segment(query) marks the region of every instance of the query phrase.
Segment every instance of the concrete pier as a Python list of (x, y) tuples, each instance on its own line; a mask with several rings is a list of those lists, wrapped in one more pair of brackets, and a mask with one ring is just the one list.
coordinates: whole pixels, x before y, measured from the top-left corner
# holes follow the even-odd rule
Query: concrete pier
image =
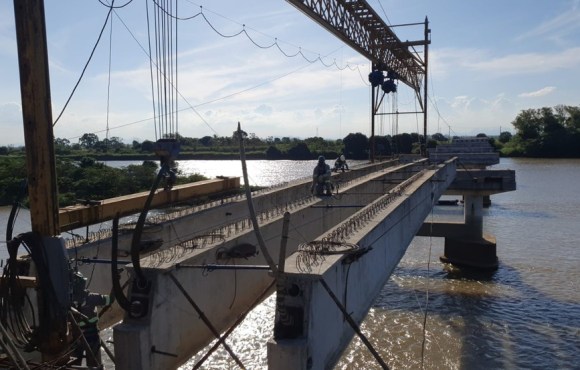
[(416, 235), (423, 236), (445, 237), (444, 255), (440, 258), (443, 262), (466, 267), (481, 269), (497, 269), (498, 263), (496, 240), (493, 235), (483, 234), (483, 217), (484, 199), (492, 194), (515, 190), (515, 172), (510, 170), (472, 170), (458, 170), (456, 178), (444, 194), (464, 196), (464, 222), (425, 222)]

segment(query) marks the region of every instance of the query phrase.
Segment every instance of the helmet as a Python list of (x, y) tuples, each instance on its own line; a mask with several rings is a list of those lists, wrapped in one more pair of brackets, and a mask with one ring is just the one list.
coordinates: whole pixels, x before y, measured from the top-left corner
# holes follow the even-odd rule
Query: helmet
[(86, 278), (78, 271), (73, 273), (72, 280), (72, 299), (76, 306), (83, 302), (86, 296)]
[(318, 163), (321, 164), (319, 163), (324, 163), (325, 161), (325, 157), (321, 155), (321, 156), (318, 157)]
[(342, 155), (340, 155), (340, 160), (344, 162), (345, 160), (345, 158), (344, 154)]

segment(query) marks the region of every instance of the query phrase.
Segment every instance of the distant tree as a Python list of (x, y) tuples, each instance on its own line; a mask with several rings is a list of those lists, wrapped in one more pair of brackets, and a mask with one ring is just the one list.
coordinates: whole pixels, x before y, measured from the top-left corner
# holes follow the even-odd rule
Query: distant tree
[(291, 159), (300, 160), (305, 160), (310, 159), (312, 158), (312, 154), (309, 149), (305, 142), (299, 142), (291, 147), (288, 151), (288, 155), (289, 155)]
[(84, 133), (79, 139), (79, 143), (83, 148), (88, 149), (93, 149), (95, 145), (99, 142), (99, 139), (97, 135), (93, 133)]
[(411, 142), (414, 143), (421, 143), (423, 140), (423, 135), (419, 135), (419, 134), (414, 132), (409, 134), (411, 137)]
[(107, 152), (109, 148), (109, 144), (110, 140), (109, 139), (105, 139), (101, 141), (97, 141), (92, 147), (95, 151), (102, 152)]
[(390, 156), (392, 153), (390, 141), (390, 138), (386, 136), (377, 136), (375, 139), (375, 155), (380, 156)]
[(516, 130), (516, 132), (523, 140), (536, 139), (540, 138), (541, 126), (541, 118), (534, 109), (528, 109), (520, 112), (512, 122), (512, 124)]
[(55, 146), (58, 147), (68, 147), (70, 146), (70, 142), (68, 139), (64, 138), (56, 138), (54, 141)]
[(347, 158), (352, 159), (368, 159), (369, 139), (364, 134), (360, 133), (350, 133), (343, 139), (344, 147), (344, 152)]
[(393, 140), (396, 145), (397, 151), (398, 149), (397, 153), (404, 154), (411, 154), (413, 149), (413, 144), (411, 135), (407, 133), (402, 133), (404, 134), (394, 135)]
[(116, 151), (120, 151), (119, 150), (124, 148), (125, 146), (123, 143), (123, 142), (122, 138), (114, 136), (109, 139), (109, 148), (110, 148)]
[(70, 153), (72, 148), (71, 147), (70, 142), (68, 139), (62, 138), (56, 138), (54, 142), (54, 145), (55, 153), (59, 155), (68, 154)]
[(282, 152), (274, 146), (272, 146), (272, 145), (268, 147), (265, 153), (267, 159), (278, 159), (282, 158)]
[(475, 136), (478, 138), (487, 138), (487, 135), (484, 133), (479, 133)]
[(561, 119), (562, 124), (569, 130), (573, 133), (576, 132), (580, 132), (580, 107), (559, 105), (554, 108), (556, 113)]
[(4, 146), (3, 146), (1, 147), (0, 148), (0, 155), (8, 155), (9, 151), (8, 147)]
[(79, 164), (81, 168), (85, 168), (94, 166), (96, 162), (95, 159), (88, 157), (84, 157), (80, 160)]
[(147, 140), (144, 140), (141, 144), (141, 151), (144, 152), (153, 152), (155, 149), (155, 143), (151, 141)]
[(506, 131), (502, 132), (501, 132), (498, 139), (500, 141), (498, 142), (504, 143), (504, 144), (508, 142), (512, 139), (512, 135), (510, 132)]
[(447, 141), (447, 139), (443, 134), (439, 133), (436, 133), (431, 136), (433, 140), (440, 141)]
[(205, 136), (201, 138), (200, 137), (199, 142), (200, 144), (207, 147), (212, 145), (213, 141), (212, 137), (208, 136)]

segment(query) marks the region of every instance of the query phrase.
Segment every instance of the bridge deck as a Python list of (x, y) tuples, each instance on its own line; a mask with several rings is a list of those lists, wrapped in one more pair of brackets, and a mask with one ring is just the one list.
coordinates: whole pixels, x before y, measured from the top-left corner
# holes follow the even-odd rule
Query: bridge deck
[[(115, 327), (115, 345), (123, 349), (117, 359), (117, 368), (175, 368), (213, 339), (214, 335), (189, 302), (189, 298), (198, 305), (215, 328), (220, 332), (230, 327), (241, 313), (253, 306), (260, 295), (273, 282), (272, 277), (264, 270), (247, 270), (235, 272), (231, 270), (217, 270), (212, 272), (194, 267), (206, 264), (265, 265), (262, 255), (252, 255), (257, 242), (252, 229), (234, 224), (220, 229), (223, 233), (218, 237), (212, 237), (203, 246), (186, 248), (178, 247), (166, 250), (150, 257), (141, 263), (153, 286), (146, 317), (139, 319), (125, 317), (123, 323)], [(309, 182), (298, 185), (299, 192), (292, 186), (277, 191), (276, 197), (284, 197), (284, 193), (302, 194), (302, 198), (295, 197), (296, 203), (278, 204), (272, 209), (262, 209), (260, 220), (261, 233), (274, 260), (278, 260), (284, 210), (290, 212), (290, 227), (287, 250), (288, 254), (295, 252), (299, 245), (326, 236), (330, 231), (335, 232), (334, 237), (344, 237), (350, 233), (349, 228), (335, 229), (337, 225), (348, 220), (359, 210), (387, 193), (401, 182), (416, 174), (427, 166), (424, 160), (417, 163), (393, 166), (385, 169), (375, 169), (351, 180), (341, 185), (339, 195), (330, 199), (308, 196)], [(174, 348), (176, 357), (152, 355), (149, 349), (153, 346), (160, 348)], [(243, 246), (247, 259), (231, 257)], [(180, 281), (188, 297), (178, 287), (175, 281)], [(176, 226), (176, 230), (186, 230), (185, 222), (182, 226)], [(189, 228), (197, 226), (190, 220)], [(291, 270), (293, 261), (286, 266)]]

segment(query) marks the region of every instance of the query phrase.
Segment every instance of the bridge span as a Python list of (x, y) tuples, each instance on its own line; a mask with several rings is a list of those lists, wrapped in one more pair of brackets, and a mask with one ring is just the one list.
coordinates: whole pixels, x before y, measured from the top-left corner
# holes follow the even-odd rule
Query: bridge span
[[(159, 214), (151, 219), (143, 234), (144, 243), (157, 249), (144, 255), (139, 264), (149, 283), (146, 287), (134, 283), (128, 289), (131, 311), (123, 313), (123, 321), (113, 328), (117, 369), (140, 369), (176, 368), (215, 339), (223, 345), (227, 336), (251, 309), (271, 293), (277, 291), (277, 302), (274, 335), (268, 345), (268, 362), (271, 369), (331, 368), (353, 336), (377, 295), (404, 254), (414, 236), (426, 231), (425, 220), (440, 196), (449, 191), (469, 191), (475, 195), (477, 188), (488, 193), (510, 190), (515, 181), (513, 171), (471, 172), (466, 185), (464, 170), (458, 170), (456, 157), (437, 164), (430, 164), (426, 158), (405, 163), (395, 160), (369, 164), (332, 177), (339, 190), (333, 197), (317, 197), (310, 194), (310, 180), (306, 179), (256, 193), (253, 198), (261, 233), (271, 258), (277, 262), (279, 273), (273, 274), (258, 246), (258, 241), (251, 225), (245, 197), (236, 197), (220, 200), (209, 205), (179, 209), (172, 214)], [(105, 238), (75, 247), (76, 258), (110, 257), (110, 238)], [(110, 292), (111, 280), (109, 266), (93, 265), (99, 278), (97, 290)], [(118, 238), (119, 255), (129, 255), (132, 230), (126, 226)], [(465, 225), (472, 233), (458, 233), (464, 241), (477, 234), (470, 225), (481, 218), (475, 205)], [(452, 239), (457, 230), (433, 225), (434, 234)], [(118, 322), (122, 311), (117, 309), (108, 314), (108, 322)], [(125, 261), (129, 275), (136, 274), (130, 263)]]

